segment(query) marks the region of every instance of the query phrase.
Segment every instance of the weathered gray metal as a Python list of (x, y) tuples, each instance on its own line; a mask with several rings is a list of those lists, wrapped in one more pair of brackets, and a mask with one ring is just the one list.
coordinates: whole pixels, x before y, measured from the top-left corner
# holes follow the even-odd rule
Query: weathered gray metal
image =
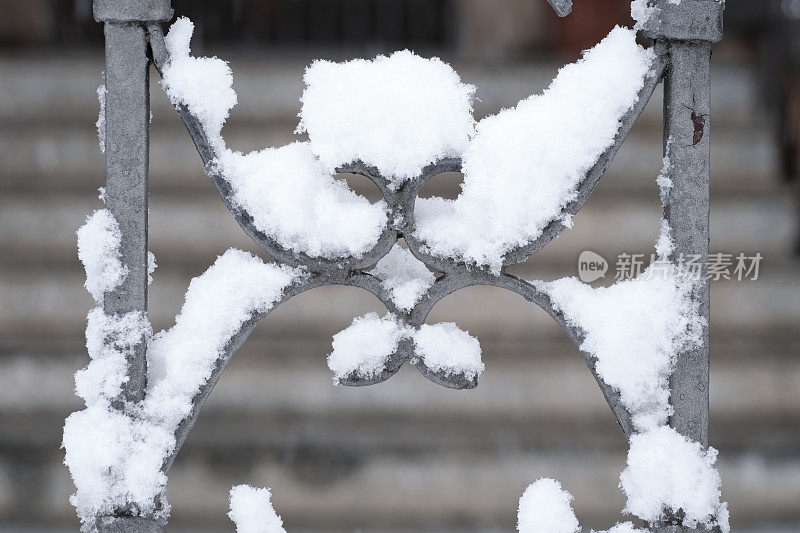
[[(119, 315), (131, 312), (145, 313), (147, 309), (148, 247), (148, 211), (149, 124), (150, 114), (149, 89), (149, 65), (147, 35), (144, 25), (117, 21), (127, 20), (131, 16), (150, 16), (152, 20), (163, 20), (167, 13), (157, 16), (155, 11), (147, 12), (146, 7), (154, 7), (157, 3), (98, 0), (93, 7), (98, 21), (104, 21), (106, 70), (104, 74), (106, 87), (105, 130), (106, 181), (105, 200), (107, 207), (119, 223), (121, 234), (121, 261), (128, 269), (128, 273), (120, 286), (104, 295), (104, 312), (110, 315)], [(146, 385), (146, 340), (144, 336), (127, 357), (127, 380), (122, 386), (122, 395), (113, 402), (115, 409), (124, 410), (126, 405), (141, 401), (144, 397)], [(152, 532), (163, 531), (163, 526), (150, 519), (125, 517), (131, 509), (118, 509), (115, 516), (99, 517), (97, 524), (98, 531)], [(168, 1), (159, 3), (170, 7)]]
[[(108, 208), (117, 220), (122, 234), (121, 261), (130, 270), (121, 285), (104, 296), (104, 309), (107, 314), (122, 314), (130, 312), (145, 312), (147, 303), (147, 230), (149, 139), (149, 109), (147, 37), (143, 26), (108, 21), (105, 25), (106, 57), (105, 81), (106, 85), (106, 102), (105, 111), (106, 133), (105, 141), (106, 173), (105, 199)], [(144, 392), (146, 369), (144, 338), (128, 359), (128, 381), (123, 386), (124, 399), (130, 401), (142, 400)]]
[(131, 22), (139, 24), (143, 22), (168, 22), (174, 15), (170, 0), (93, 0), (93, 14), (96, 21), (101, 22)]
[(559, 17), (565, 17), (571, 13), (573, 5), (572, 0), (547, 0), (554, 10)]
[(98, 533), (162, 533), (165, 529), (166, 524), (162, 521), (144, 517), (117, 516), (113, 517), (102, 517), (97, 520), (95, 525)]
[[(460, 170), (459, 159), (440, 160), (394, 191), (376, 169), (356, 161), (337, 170), (365, 176), (378, 186), (391, 211), (388, 223), (374, 247), (362, 256), (322, 259), (292, 252), (256, 228), (251, 216), (233, 203), (230, 185), (213, 164), (216, 155), (197, 118), (184, 106), (177, 106), (211, 179), (240, 226), (262, 249), (281, 263), (305, 267), (311, 275), (289, 287), (274, 307), (298, 294), (323, 285), (357, 286), (375, 295), (393, 314), (412, 327), (419, 327), (439, 300), (464, 287), (486, 284), (511, 290), (545, 310), (579, 348), (585, 333), (567, 322), (545, 293), (532, 284), (506, 273), (505, 267), (528, 259), (566, 228), (560, 220), (550, 223), (539, 238), (506, 254), (499, 274), (451, 259), (436, 257), (426, 252), (424, 244), (414, 237), (414, 208), (417, 194), (428, 179), (443, 172)], [(633, 108), (624, 116), (616, 139), (581, 180), (576, 197), (564, 211), (573, 215), (584, 205), (661, 80), (665, 78), (665, 149), (669, 151), (673, 186), (666, 198), (665, 211), (676, 245), (674, 261), (682, 254), (698, 254), (704, 264), (708, 253), (709, 167), (709, 71), (710, 43), (721, 39), (721, 5), (715, 0), (684, 0), (678, 5), (665, 0), (653, 0), (656, 20), (645, 22), (645, 32), (655, 39), (656, 61)], [(146, 311), (147, 245), (147, 186), (148, 114), (146, 43), (148, 39), (153, 63), (161, 73), (168, 59), (161, 23), (171, 12), (168, 0), (149, 0), (134, 8), (124, 0), (95, 0), (95, 16), (106, 22), (107, 134), (106, 142), (107, 174), (106, 203), (120, 223), (123, 234), (123, 261), (132, 273), (118, 290), (106, 295), (106, 312)], [(680, 355), (671, 383), (674, 412), (669, 423), (679, 431), (706, 446), (708, 437), (708, 333), (705, 329), (703, 346)], [(399, 311), (381, 281), (366, 271), (377, 263), (402, 236), (415, 257), (442, 274), (411, 311)], [(163, 471), (168, 471), (230, 358), (268, 313), (255, 313), (231, 339), (210, 377), (193, 400), (193, 409), (176, 429), (176, 449), (164, 460)], [(98, 518), (98, 531), (162, 532), (164, 525), (152, 519), (131, 516), (131, 509), (120, 509), (115, 517)], [(358, 387), (380, 382), (392, 376), (406, 362), (414, 359), (412, 342), (403, 340), (381, 374), (367, 381), (352, 374), (341, 383)], [(617, 392), (598, 377), (591, 354), (582, 354), (626, 436), (633, 432), (630, 413), (622, 405)], [(131, 360), (125, 400), (140, 400), (145, 390), (146, 366), (143, 345)], [(478, 380), (434, 372), (416, 360), (417, 369), (429, 380), (451, 388), (473, 388)], [(673, 517), (662, 524), (651, 524), (653, 531), (692, 532)], [(708, 284), (704, 278), (695, 296), (700, 301), (702, 314), (708, 319), (709, 299)], [(573, 3), (569, 0), (548, 0), (560, 16), (568, 14)]]
[[(671, 236), (675, 244), (672, 261), (680, 266), (682, 258), (697, 257), (700, 268), (700, 277), (693, 296), (699, 304), (701, 314), (705, 320), (701, 346), (679, 353), (670, 380), (671, 401), (674, 411), (669, 423), (677, 431), (707, 448), (709, 436), (709, 376), (710, 350), (708, 326), (710, 318), (710, 285), (707, 276), (707, 261), (709, 249), (710, 181), (710, 72), (711, 44), (722, 39), (722, 14), (725, 3), (715, 0), (683, 0), (678, 4), (662, 3), (656, 22), (646, 26), (645, 32), (656, 38), (656, 43), (665, 47), (669, 60), (664, 83), (664, 153), (669, 162), (668, 176), (673, 186), (666, 193), (664, 215), (671, 228)], [(706, 531), (703, 527), (689, 528), (673, 515), (656, 529), (656, 533), (687, 533), (691, 531)], [(719, 527), (713, 527), (711, 531), (719, 531)]]
[(718, 42), (722, 39), (723, 31), (723, 22), (724, 0), (650, 0), (649, 5), (656, 11), (643, 23), (642, 31), (645, 36), (654, 39), (663, 39), (687, 41), (704, 41), (713, 43)]
[[(675, 248), (673, 262), (679, 262), (682, 257), (698, 256), (701, 269), (699, 282), (695, 297), (700, 302), (700, 311), (708, 323), (710, 315), (710, 291), (707, 276), (707, 260), (709, 248), (710, 172), (710, 66), (711, 42), (690, 42), (673, 40), (668, 42), (669, 65), (664, 83), (664, 149), (670, 163), (668, 175), (672, 182), (665, 201), (665, 217), (671, 227)], [(671, 400), (674, 410), (670, 423), (679, 433), (708, 446), (709, 404), (709, 337), (707, 324), (702, 335), (703, 345), (679, 355), (670, 382)]]

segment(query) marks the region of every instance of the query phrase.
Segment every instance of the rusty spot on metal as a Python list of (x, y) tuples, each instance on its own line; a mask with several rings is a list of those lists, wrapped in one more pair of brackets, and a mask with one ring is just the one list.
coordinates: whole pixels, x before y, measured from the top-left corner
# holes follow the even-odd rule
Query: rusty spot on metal
[(703, 137), (705, 124), (705, 115), (697, 115), (693, 110), (691, 114), (691, 119), (694, 125), (693, 145), (697, 145)]

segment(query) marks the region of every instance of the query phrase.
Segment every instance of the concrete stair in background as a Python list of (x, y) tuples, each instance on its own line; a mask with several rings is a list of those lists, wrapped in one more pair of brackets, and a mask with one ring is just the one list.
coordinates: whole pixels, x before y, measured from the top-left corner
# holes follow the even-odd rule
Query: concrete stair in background
[[(575, 497), (575, 509), (585, 527), (606, 528), (616, 521), (625, 500), (615, 486), (625, 460), (625, 441), (579, 355), (550, 318), (515, 295), (491, 288), (470, 288), (448, 297), (433, 311), (432, 320), (454, 320), (480, 338), (487, 368), (476, 391), (441, 390), (409, 367), (387, 383), (364, 389), (333, 387), (324, 359), (330, 349), (330, 336), (364, 311), (382, 311), (372, 296), (352, 288), (322, 288), (300, 296), (274, 312), (236, 356), (220, 382), (171, 473), (168, 490), (174, 531), (231, 531), (226, 515), (229, 486), (238, 482), (272, 486), (274, 503), (289, 531), (509, 531), (515, 525), (517, 500), (527, 484), (542, 476), (558, 477)], [(0, 58), (0, 330), (0, 529), (10, 531), (74, 531), (77, 522), (67, 499), (73, 489), (59, 449), (63, 417), (82, 406), (73, 393), (72, 373), (87, 362), (82, 331), (90, 301), (76, 255), (74, 232), (87, 214), (101, 206), (95, 190), (103, 184), (103, 163), (94, 129), (101, 54), (68, 56), (43, 55)], [(779, 183), (770, 131), (760, 118), (752, 72), (724, 63), (713, 68), (712, 250), (763, 254), (760, 280), (716, 282), (712, 294), (711, 444), (719, 448), (724, 492), (736, 531), (793, 531), (800, 522), (800, 285), (797, 259), (791, 252), (797, 233), (796, 207)], [(207, 177), (187, 134), (154, 80), (151, 170), (151, 247), (160, 263), (150, 292), (151, 318), (156, 328), (170, 327), (188, 282), (231, 245), (258, 252), (228, 214)], [(589, 203), (575, 219), (575, 227), (513, 272), (524, 277), (548, 279), (575, 274), (578, 253), (591, 248), (613, 262), (619, 252), (651, 253), (660, 214), (655, 178), (661, 163), (660, 95), (656, 95)], [(243, 54), (231, 58), (240, 102), (224, 132), (230, 144), (244, 150), (293, 141), (304, 62), (256, 59)], [(477, 113), (490, 114), (547, 85), (557, 66), (543, 64), (484, 68), (470, 64), (458, 68), (465, 80), (478, 85)], [(457, 195), (458, 175), (433, 178), (422, 194)], [(374, 200), (376, 190), (367, 180), (350, 177), (351, 185)]]

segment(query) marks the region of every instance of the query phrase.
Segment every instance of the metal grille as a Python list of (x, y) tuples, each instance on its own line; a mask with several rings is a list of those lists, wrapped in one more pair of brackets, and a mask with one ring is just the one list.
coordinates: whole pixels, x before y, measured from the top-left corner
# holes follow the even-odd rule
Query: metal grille
[[(339, 169), (341, 173), (361, 174), (376, 184), (394, 215), (374, 247), (362, 256), (334, 260), (320, 259), (287, 250), (254, 226), (251, 216), (233, 203), (229, 183), (208, 164), (216, 157), (197, 119), (184, 105), (177, 108), (220, 195), (241, 227), (264, 251), (281, 263), (306, 267), (313, 275), (287, 288), (280, 303), (306, 290), (324, 285), (358, 286), (374, 294), (388, 309), (413, 328), (421, 325), (437, 301), (462, 288), (475, 285), (490, 285), (513, 291), (546, 311), (580, 347), (584, 333), (567, 322), (542, 290), (501, 270), (498, 274), (450, 259), (443, 259), (429, 254), (414, 236), (414, 207), (417, 194), (428, 179), (443, 172), (460, 171), (460, 161), (453, 159), (438, 161), (394, 192), (376, 169), (357, 161)], [(644, 108), (658, 83), (664, 81), (665, 105), (664, 109), (665, 141), (669, 138), (673, 185), (665, 201), (665, 217), (674, 231), (675, 254), (699, 255), (704, 268), (708, 251), (710, 121), (709, 116), (709, 71), (711, 44), (721, 38), (722, 5), (714, 0), (684, 0), (679, 4), (658, 0), (659, 14), (644, 27), (644, 34), (653, 39), (657, 57), (634, 106), (624, 117), (615, 140), (582, 179), (575, 199), (566, 206), (565, 213), (575, 214), (585, 203)], [(152, 60), (159, 72), (168, 59), (161, 22), (171, 17), (163, 14), (166, 1), (149, 0), (134, 14), (122, 0), (95, 0), (95, 16), (105, 23), (107, 104), (106, 110), (107, 204), (122, 229), (122, 258), (130, 272), (124, 283), (104, 300), (107, 314), (146, 310), (147, 258), (147, 169), (149, 141), (147, 67)], [(684, 436), (708, 446), (708, 332), (706, 328), (702, 345), (680, 355), (670, 383), (674, 412), (669, 424)], [(365, 271), (383, 257), (402, 236), (414, 256), (442, 275), (409, 313), (399, 311), (378, 279)], [(183, 420), (176, 433), (177, 447), (162, 467), (166, 473), (195, 422), (201, 409), (233, 353), (267, 315), (256, 313), (233, 336), (212, 375), (194, 399), (192, 412)], [(130, 357), (124, 395), (126, 400), (139, 401), (145, 393), (145, 343)], [(518, 263), (539, 251), (566, 227), (560, 219), (550, 223), (538, 238), (505, 254), (504, 267)], [(597, 376), (592, 355), (582, 353), (626, 436), (633, 432), (630, 414), (619, 400), (619, 394)], [(390, 378), (412, 355), (410, 340), (403, 340), (382, 374), (368, 381), (353, 375), (341, 381), (348, 385), (369, 385)], [(104, 523), (107, 531), (160, 531), (163, 525), (144, 518), (126, 518), (122, 509), (116, 518)], [(426, 378), (449, 388), (473, 388), (478, 381), (435, 372), (419, 362), (417, 366)], [(319, 6), (320, 2), (285, 1), (268, 4), (291, 19), (289, 11)], [(709, 319), (709, 286), (705, 276), (695, 295), (704, 318)], [(671, 525), (650, 524), (654, 531), (691, 531), (674, 516)], [(563, 16), (568, 13), (572, 2), (551, 0)], [(341, 1), (332, 5), (364, 9), (364, 3)], [(332, 27), (346, 35), (344, 19), (333, 19)], [(297, 27), (298, 34), (308, 35), (306, 27)], [(418, 1), (392, 5), (416, 5)]]

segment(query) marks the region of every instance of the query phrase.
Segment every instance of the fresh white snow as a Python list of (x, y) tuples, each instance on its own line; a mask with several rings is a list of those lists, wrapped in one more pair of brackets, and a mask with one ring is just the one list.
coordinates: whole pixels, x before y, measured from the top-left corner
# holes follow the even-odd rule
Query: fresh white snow
[(648, 521), (655, 521), (662, 517), (664, 509), (683, 510), (685, 514), (684, 523), (692, 527), (697, 524), (712, 525), (712, 517), (717, 516), (723, 533), (729, 533), (727, 504), (720, 503), (720, 475), (714, 467), (718, 452), (713, 448), (703, 449), (701, 445), (686, 438), (667, 426), (662, 426), (631, 436), (626, 469), (620, 475), (620, 487), (627, 496), (626, 511)]
[(634, 526), (631, 522), (625, 522), (623, 523), (618, 523), (614, 526), (608, 530), (600, 531), (596, 532), (592, 529), (592, 533), (649, 533), (649, 530), (636, 528)]
[(166, 425), (174, 427), (190, 411), (192, 399), (203, 383), (209, 378), (227, 343), (243, 324), (255, 314), (268, 312), (290, 284), (303, 278), (305, 274), (301, 270), (264, 262), (247, 252), (230, 248), (205, 272), (191, 281), (182, 307), (173, 327), (155, 335), (148, 349), (148, 384), (147, 399), (144, 406), (146, 415)]
[(98, 118), (95, 124), (97, 132), (99, 148), (101, 153), (105, 153), (106, 127), (105, 114), (107, 89), (105, 84), (101, 84), (97, 89), (97, 94), (99, 106)]
[[(264, 263), (247, 252), (228, 250), (209, 269), (190, 284), (184, 305), (172, 328), (153, 337), (147, 318), (138, 312), (109, 317), (99, 305), (88, 314), (87, 347), (91, 360), (86, 368), (76, 373), (76, 391), (85, 401), (87, 407), (70, 415), (65, 422), (63, 441), (66, 462), (77, 490), (71, 498), (86, 531), (91, 531), (94, 518), (133, 503), (141, 514), (168, 515), (169, 507), (162, 494), (167, 479), (160, 467), (175, 445), (174, 433), (181, 419), (190, 412), (192, 399), (211, 374), (227, 343), (253, 313), (268, 311), (281, 296), (285, 288), (305, 275), (301, 270)], [(79, 233), (89, 243), (81, 256), (87, 271), (87, 279), (104, 279), (89, 286), (111, 286), (108, 268), (96, 268), (116, 258), (118, 239), (109, 238), (108, 223), (98, 224), (107, 218), (95, 215), (86, 223), (89, 228), (100, 227), (103, 231), (81, 229)], [(122, 384), (127, 378), (126, 357), (137, 343), (149, 338), (148, 361), (148, 387), (146, 399), (138, 405), (126, 405), (124, 412), (112, 407), (112, 401), (119, 397)]]
[(375, 245), (388, 219), (386, 203), (382, 200), (373, 205), (365, 198), (352, 192), (343, 180), (336, 180), (313, 154), (310, 145), (305, 142), (297, 142), (278, 148), (270, 148), (246, 154), (223, 149), (214, 163), (232, 186), (234, 202), (252, 215), (255, 226), (288, 249), (310, 255), (330, 258), (362, 255)]
[(307, 67), (304, 78), (307, 87), (303, 93), (298, 132), (307, 132), (314, 152), (330, 173), (338, 166), (358, 159), (373, 166), (397, 188), (407, 179), (419, 175), (423, 167), (445, 157), (459, 157), (465, 148), (474, 129), (472, 102), (475, 87), (464, 83), (451, 67), (437, 58), (423, 58), (406, 49), (387, 56), (380, 55), (371, 60), (357, 59), (341, 63), (319, 60)]
[(338, 383), (342, 379), (353, 374), (363, 379), (370, 379), (376, 377), (385, 369), (387, 360), (397, 349), (399, 342), (408, 334), (407, 329), (396, 317), (390, 314), (380, 317), (375, 313), (370, 313), (354, 318), (350, 326), (334, 335), (332, 344), (333, 350), (327, 359), (328, 366), (334, 374), (334, 383)]
[(476, 133), (463, 155), (463, 186), (458, 198), (450, 200), (435, 197), (416, 200), (417, 236), (424, 241), (428, 250), (435, 255), (455, 258), (499, 271), (505, 253), (536, 239), (549, 222), (563, 217), (562, 208), (575, 197), (577, 186), (598, 158), (613, 142), (624, 114), (635, 104), (655, 54), (636, 44), (634, 31), (618, 27), (577, 62), (563, 67), (547, 90), (522, 101), (514, 108), (504, 110), (479, 122)]
[(623, 405), (631, 412), (634, 426), (641, 431), (663, 424), (671, 412), (668, 381), (676, 357), (682, 350), (700, 343), (704, 320), (699, 314), (698, 305), (691, 297), (695, 282), (668, 263), (657, 263), (634, 279), (621, 281), (610, 287), (593, 287), (574, 278), (563, 278), (550, 283), (539, 284), (551, 297), (554, 307), (563, 313), (567, 323), (578, 327), (586, 333), (581, 348), (596, 358), (597, 373), (605, 382), (619, 391)]
[(644, 27), (649, 19), (656, 14), (659, 9), (652, 4), (652, 0), (633, 0), (631, 3), (631, 15), (635, 22), (635, 29), (640, 29)]
[(158, 265), (157, 264), (155, 255), (149, 250), (147, 254), (148, 260), (148, 285), (152, 284), (153, 280), (153, 275)]
[(563, 489), (558, 481), (548, 478), (541, 478), (529, 486), (524, 492), (519, 501), (518, 518), (518, 532), (523, 533), (578, 533), (580, 529), (579, 523), (571, 506), (572, 497), (570, 493)]
[(399, 310), (409, 312), (423, 295), (434, 284), (436, 277), (432, 272), (407, 249), (395, 244), (388, 254), (381, 258), (371, 273), (378, 278), (389, 293), (391, 299)]
[(622, 117), (635, 103), (654, 55), (636, 44), (634, 31), (617, 27), (578, 62), (563, 68), (548, 90), (480, 122), (475, 132), (471, 110), (474, 87), (463, 83), (453, 69), (438, 59), (424, 59), (406, 50), (371, 60), (355, 60), (343, 63), (317, 61), (307, 69), (298, 132), (307, 132), (310, 141), (244, 154), (228, 150), (219, 132), (236, 100), (232, 75), (226, 63), (216, 58), (197, 58), (190, 56), (191, 21), (181, 17), (171, 28), (165, 40), (171, 57), (164, 71), (163, 85), (174, 103), (184, 103), (199, 118), (218, 156), (211, 168), (231, 183), (236, 204), (252, 215), (256, 227), (293, 251), (326, 258), (363, 255), (374, 244), (388, 220), (385, 203), (371, 204), (331, 177), (336, 167), (358, 158), (376, 167), (397, 187), (432, 162), (447, 156), (462, 156), (465, 179), (460, 197), (453, 201), (437, 198), (417, 200), (417, 234), (434, 255), (452, 257), (500, 271), (503, 254), (538, 237), (549, 222), (564, 218), (563, 207), (574, 197), (578, 184), (603, 151), (612, 144)]
[(210, 141), (216, 149), (222, 145), (220, 137), (222, 128), (231, 110), (237, 102), (237, 95), (233, 88), (233, 76), (227, 62), (215, 57), (193, 57), (190, 53), (190, 42), (195, 26), (187, 17), (179, 17), (171, 26), (165, 38), (165, 43), (169, 56), (169, 60), (163, 70), (162, 85), (173, 104), (185, 104), (191, 113), (199, 118)]
[(364, 379), (374, 378), (385, 369), (387, 360), (396, 351), (401, 340), (413, 339), (415, 355), (431, 370), (450, 375), (462, 375), (469, 379), (478, 378), (484, 369), (481, 359), (481, 349), (478, 340), (452, 323), (425, 324), (415, 331), (390, 313), (381, 318), (375, 313), (369, 313), (363, 316), (355, 318), (350, 326), (333, 336), (333, 350), (328, 359), (328, 365), (334, 374), (335, 383), (353, 374)]
[(286, 533), (281, 518), (275, 511), (271, 502), (271, 491), (267, 488), (257, 488), (247, 485), (233, 486), (230, 492), (230, 509), (228, 516), (235, 523), (237, 533)]
[(173, 104), (185, 104), (200, 121), (216, 156), (209, 169), (218, 173), (231, 185), (234, 203), (252, 216), (255, 227), (288, 249), (316, 257), (337, 258), (349, 256), (361, 256), (375, 244), (387, 222), (387, 208), (384, 200), (372, 205), (363, 197), (352, 192), (343, 181), (333, 179), (333, 173), (315, 156), (311, 143), (297, 142), (278, 148), (268, 148), (246, 154), (228, 149), (221, 134), (222, 127), (237, 99), (233, 85), (233, 76), (227, 64), (218, 58), (190, 56), (190, 41), (194, 26), (188, 19), (181, 17), (171, 26), (166, 38), (169, 60), (163, 71), (163, 85)]
[(461, 330), (455, 323), (448, 322), (429, 325), (424, 323), (414, 335), (414, 352), (430, 370), (451, 375), (462, 375), (469, 379), (479, 377), (485, 367), (481, 359), (481, 349), (478, 339), (470, 335), (468, 331)]
[[(666, 206), (669, 196), (669, 192), (673, 185), (671, 176), (672, 167), (670, 159), (670, 149), (672, 141), (672, 136), (667, 140), (666, 147), (666, 154), (663, 158), (662, 163), (662, 168), (656, 179), (656, 182), (659, 189), (659, 194), (662, 206)], [(656, 245), (656, 252), (659, 258), (663, 260), (668, 259), (674, 250), (674, 243), (669, 224), (665, 218), (661, 219), (659, 235)]]
[(75, 373), (76, 393), (86, 401), (87, 406), (101, 405), (106, 406), (122, 392), (122, 385), (127, 379), (126, 356), (132, 353), (133, 348), (152, 334), (150, 325), (143, 313), (133, 312), (114, 316), (106, 314), (101, 307), (97, 306), (88, 313), (86, 332), (86, 346), (91, 363)]
[(78, 256), (86, 271), (86, 280), (84, 286), (98, 304), (102, 304), (104, 293), (112, 290), (121, 284), (128, 273), (128, 268), (121, 263), (120, 243), (121, 232), (117, 221), (108, 209), (101, 209), (88, 216), (84, 225), (80, 227), (77, 233)]
[[(166, 482), (166, 476), (160, 471), (164, 450), (174, 443), (171, 434), (143, 420), (135, 418), (105, 405), (97, 404), (71, 414), (65, 421), (62, 445), (65, 449), (65, 460), (77, 490), (70, 498), (83, 524), (82, 531), (92, 532), (95, 516), (111, 514), (115, 508), (122, 508), (129, 504), (135, 504), (141, 514), (155, 514), (157, 501), (161, 501), (160, 494)], [(169, 507), (164, 500), (159, 514), (166, 515), (169, 511)]]

